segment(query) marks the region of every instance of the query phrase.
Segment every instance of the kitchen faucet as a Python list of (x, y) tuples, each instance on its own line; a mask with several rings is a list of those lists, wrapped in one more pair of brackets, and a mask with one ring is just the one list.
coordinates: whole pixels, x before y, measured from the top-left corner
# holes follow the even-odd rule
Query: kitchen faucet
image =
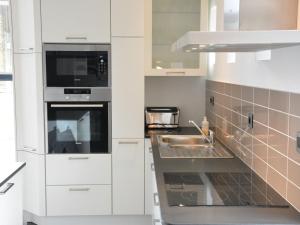
[(194, 125), (201, 134), (201, 135), (209, 144), (214, 145), (214, 132), (210, 130), (209, 131), (209, 136), (206, 135), (203, 131), (193, 120), (189, 120), (189, 124), (190, 124)]

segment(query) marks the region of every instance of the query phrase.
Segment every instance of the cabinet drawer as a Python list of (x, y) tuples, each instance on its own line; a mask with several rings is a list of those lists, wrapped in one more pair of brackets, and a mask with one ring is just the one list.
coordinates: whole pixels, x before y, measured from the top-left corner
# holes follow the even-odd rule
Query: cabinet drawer
[(46, 181), (47, 185), (68, 185), (91, 184), (111, 184), (111, 154), (95, 155), (72, 155), (47, 155), (46, 160)]
[(47, 215), (49, 216), (88, 215), (111, 215), (111, 185), (82, 185), (80, 186), (47, 186)]

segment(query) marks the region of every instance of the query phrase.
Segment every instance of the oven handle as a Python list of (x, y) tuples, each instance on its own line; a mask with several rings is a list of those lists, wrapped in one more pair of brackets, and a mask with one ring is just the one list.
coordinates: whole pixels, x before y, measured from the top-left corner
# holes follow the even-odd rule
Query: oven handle
[(103, 104), (51, 104), (51, 108), (103, 108)]

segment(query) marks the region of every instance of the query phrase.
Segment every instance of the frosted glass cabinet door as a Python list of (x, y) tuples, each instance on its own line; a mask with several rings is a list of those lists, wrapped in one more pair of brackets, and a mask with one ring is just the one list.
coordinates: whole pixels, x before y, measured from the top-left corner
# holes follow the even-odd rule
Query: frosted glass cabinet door
[[(189, 31), (195, 31), (204, 30), (206, 27), (204, 21), (207, 13), (204, 13), (207, 8), (206, 0), (148, 0), (146, 9), (147, 9), (146, 15), (147, 29), (148, 51), (147, 53), (149, 58), (148, 66), (152, 74), (161, 73), (161, 75), (200, 75), (203, 64), (201, 61), (203, 57), (199, 53), (187, 52), (172, 52), (171, 47), (175, 41)], [(147, 75), (149, 75), (147, 70)]]

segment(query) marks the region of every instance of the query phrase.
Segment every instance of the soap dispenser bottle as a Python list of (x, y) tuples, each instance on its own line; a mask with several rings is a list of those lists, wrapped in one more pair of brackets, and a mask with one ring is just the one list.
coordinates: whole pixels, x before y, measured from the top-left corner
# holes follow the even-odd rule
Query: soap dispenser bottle
[(205, 116), (202, 122), (202, 129), (203, 133), (207, 136), (209, 135), (209, 123), (206, 116)]

